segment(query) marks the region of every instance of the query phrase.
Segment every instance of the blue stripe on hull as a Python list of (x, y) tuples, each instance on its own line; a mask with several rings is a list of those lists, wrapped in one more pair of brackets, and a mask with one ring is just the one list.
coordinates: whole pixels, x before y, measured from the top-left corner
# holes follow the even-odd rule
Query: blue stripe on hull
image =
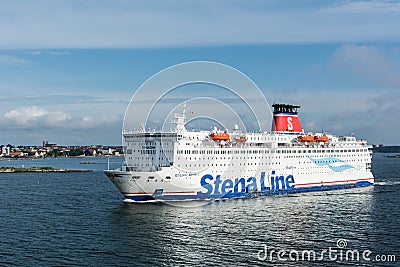
[(360, 181), (355, 183), (355, 187), (361, 187), (374, 185), (370, 182), (366, 181)]
[(154, 196), (150, 195), (138, 196), (125, 196), (126, 199), (128, 199), (139, 202), (152, 201), (157, 200), (161, 201), (180, 200), (193, 200), (216, 199), (244, 198), (249, 198), (262, 196), (275, 195), (288, 194), (301, 193), (321, 191), (326, 191), (344, 189), (359, 187), (372, 186), (373, 183), (366, 181), (361, 181), (354, 184), (328, 185), (305, 187), (294, 188), (282, 190), (256, 191), (248, 193), (240, 192), (234, 193), (236, 192), (229, 193), (222, 195), (210, 195), (205, 197), (201, 197), (197, 195), (160, 195)]
[(156, 200), (155, 199), (153, 196), (149, 195), (146, 195), (142, 196), (129, 196), (124, 198), (139, 202), (152, 201)]

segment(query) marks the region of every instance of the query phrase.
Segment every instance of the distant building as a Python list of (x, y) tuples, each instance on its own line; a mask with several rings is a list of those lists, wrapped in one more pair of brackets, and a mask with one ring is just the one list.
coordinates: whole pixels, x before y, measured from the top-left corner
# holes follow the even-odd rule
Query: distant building
[(47, 141), (43, 141), (43, 147), (46, 148), (53, 148), (57, 146), (57, 144), (52, 144)]

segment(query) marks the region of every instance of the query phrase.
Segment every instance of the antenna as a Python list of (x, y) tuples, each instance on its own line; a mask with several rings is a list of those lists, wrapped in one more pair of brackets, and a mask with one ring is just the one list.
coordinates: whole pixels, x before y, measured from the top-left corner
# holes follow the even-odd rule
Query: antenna
[(187, 105), (186, 101), (185, 101), (182, 108), (182, 117), (185, 118)]
[(186, 102), (184, 102), (182, 109), (182, 114), (178, 115), (180, 114), (175, 113), (174, 116), (172, 123), (176, 125), (176, 129), (178, 132), (181, 131), (186, 131), (185, 129), (186, 115), (185, 117), (186, 111)]

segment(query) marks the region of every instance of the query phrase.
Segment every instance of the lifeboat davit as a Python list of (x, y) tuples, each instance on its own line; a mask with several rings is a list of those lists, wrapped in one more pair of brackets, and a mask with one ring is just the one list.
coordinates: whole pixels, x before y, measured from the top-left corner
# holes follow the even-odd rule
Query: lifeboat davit
[(241, 137), (236, 137), (233, 139), (237, 142), (243, 142), (247, 141), (247, 138), (244, 136), (239, 136)]
[(323, 136), (314, 136), (314, 141), (317, 142), (326, 142), (328, 141), (328, 137), (325, 135), (321, 135)]
[(303, 136), (299, 136), (298, 139), (300, 142), (312, 142), (314, 141), (314, 137), (310, 135), (307, 135)]
[(210, 136), (211, 140), (220, 141), (227, 141), (231, 138), (230, 137), (228, 133), (211, 133)]

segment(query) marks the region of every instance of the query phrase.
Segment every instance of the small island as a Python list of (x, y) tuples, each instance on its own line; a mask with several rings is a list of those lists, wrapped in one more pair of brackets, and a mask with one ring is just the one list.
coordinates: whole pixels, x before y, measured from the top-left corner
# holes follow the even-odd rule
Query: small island
[(89, 172), (92, 170), (76, 170), (62, 169), (58, 169), (51, 167), (33, 167), (25, 168), (7, 167), (0, 167), (0, 173), (8, 173), (27, 172)]
[(389, 155), (383, 157), (390, 158), (400, 158), (400, 154), (396, 154), (398, 155)]

